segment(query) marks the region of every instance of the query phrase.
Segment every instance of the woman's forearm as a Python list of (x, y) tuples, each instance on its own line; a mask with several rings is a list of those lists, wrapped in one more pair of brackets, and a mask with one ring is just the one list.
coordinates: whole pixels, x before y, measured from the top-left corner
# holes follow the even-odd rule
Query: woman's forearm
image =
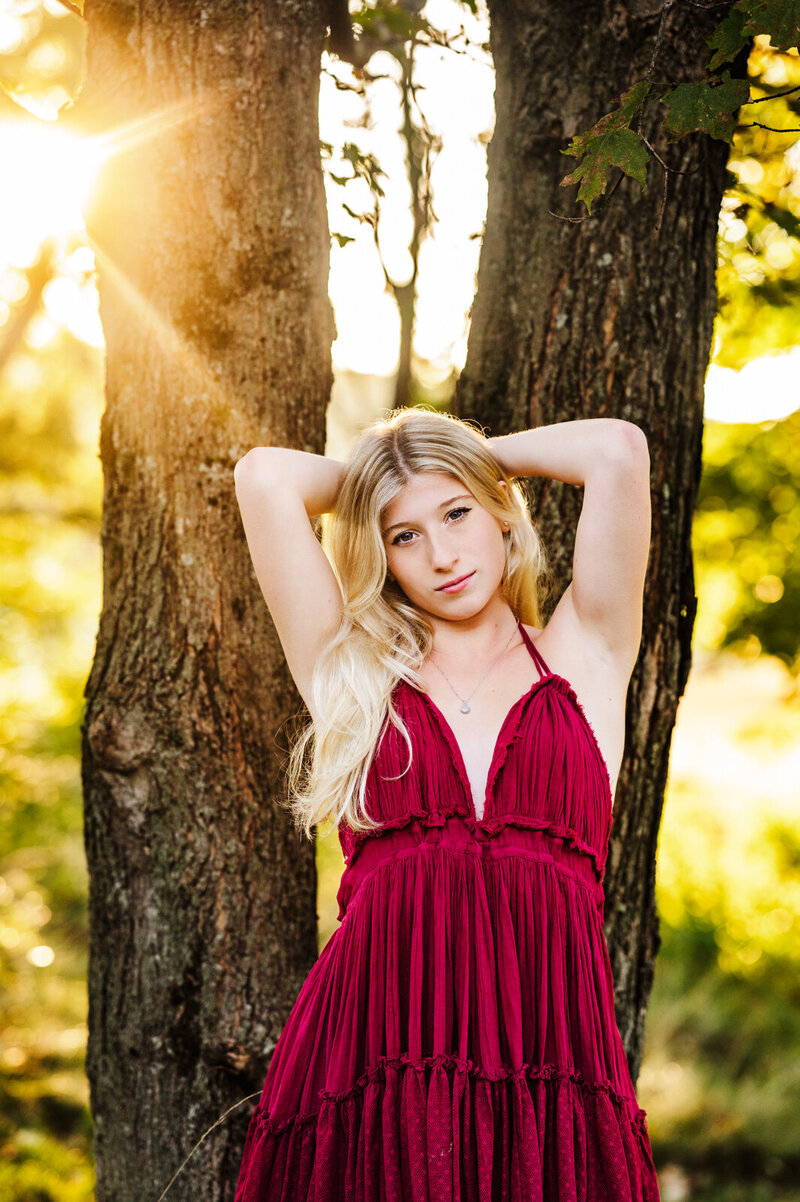
[(278, 487), (291, 489), (300, 494), (309, 517), (328, 512), (333, 508), (346, 465), (339, 460), (280, 446), (255, 447), (235, 463), (234, 476), (237, 493), (241, 489)]
[(514, 477), (545, 476), (582, 487), (592, 469), (623, 448), (638, 444), (646, 449), (646, 438), (641, 428), (630, 422), (614, 418), (594, 418), (556, 423), (489, 439), (490, 449), (508, 475)]

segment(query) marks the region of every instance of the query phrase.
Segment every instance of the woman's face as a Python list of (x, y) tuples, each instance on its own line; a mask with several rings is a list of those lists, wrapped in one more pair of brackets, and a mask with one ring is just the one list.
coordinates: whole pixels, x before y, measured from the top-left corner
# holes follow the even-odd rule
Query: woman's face
[[(446, 473), (421, 473), (412, 477), (385, 509), (381, 526), (389, 570), (411, 603), (432, 616), (461, 619), (477, 614), (497, 595), (505, 565), (503, 523), (478, 504), (474, 497), (460, 481)], [(470, 578), (456, 591), (447, 591), (442, 587), (468, 574)]]

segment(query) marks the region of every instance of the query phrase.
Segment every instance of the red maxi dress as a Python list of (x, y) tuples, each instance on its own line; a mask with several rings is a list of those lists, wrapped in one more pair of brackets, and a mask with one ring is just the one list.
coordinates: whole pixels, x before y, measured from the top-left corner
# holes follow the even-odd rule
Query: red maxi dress
[(644, 1110), (639, 1108), (615, 1018), (611, 969), (603, 927), (603, 880), (612, 816), (612, 794), (607, 766), (578, 698), (565, 678), (551, 673), (520, 622), (518, 626), (540, 675), (507, 714), (497, 740), (487, 781), (483, 816), (477, 818), (465, 764), (453, 731), (432, 699), (401, 679), (393, 698), (409, 728), (415, 758), (407, 774), (408, 746), (394, 726), (388, 728), (370, 768), (366, 809), (384, 828), (374, 833), (339, 829), (346, 866), (337, 897), (340, 922), (306, 979), (279, 1038), (246, 1137), (235, 1202), (653, 1202), (660, 1199)]

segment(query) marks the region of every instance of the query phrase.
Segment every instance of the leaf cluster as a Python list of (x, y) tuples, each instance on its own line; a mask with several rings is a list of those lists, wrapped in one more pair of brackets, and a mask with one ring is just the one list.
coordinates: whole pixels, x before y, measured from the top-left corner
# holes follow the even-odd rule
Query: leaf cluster
[(757, 35), (768, 38), (774, 50), (796, 49), (800, 35), (800, 0), (738, 0), (706, 40), (713, 53), (708, 64), (706, 79), (676, 85), (654, 79), (655, 61), (646, 79), (638, 81), (618, 98), (615, 107), (586, 132), (576, 135), (562, 153), (581, 159), (578, 166), (563, 178), (561, 186), (580, 185), (576, 199), (585, 203), (589, 215), (595, 200), (606, 191), (611, 171), (615, 168), (644, 187), (652, 148), (641, 132), (646, 113), (658, 102), (663, 106), (663, 123), (670, 143), (695, 132), (730, 143), (739, 124), (738, 112), (743, 106), (760, 102), (750, 98), (749, 81), (731, 75), (730, 65)]

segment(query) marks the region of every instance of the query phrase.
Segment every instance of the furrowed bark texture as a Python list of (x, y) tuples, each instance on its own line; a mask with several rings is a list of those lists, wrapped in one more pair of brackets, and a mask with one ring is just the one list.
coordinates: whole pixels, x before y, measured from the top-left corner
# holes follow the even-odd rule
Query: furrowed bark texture
[[(715, 312), (716, 231), (729, 147), (696, 134), (669, 146), (653, 118), (642, 129), (665, 163), (684, 174), (668, 174), (652, 159), (645, 192), (626, 176), (609, 198), (597, 201), (589, 221), (561, 222), (548, 211), (584, 218), (586, 210), (560, 182), (578, 161), (560, 153), (574, 134), (585, 131), (614, 106), (614, 99), (649, 70), (659, 25), (661, 3), (489, 0), (492, 47), (496, 70), (496, 127), (488, 152), (489, 199), (467, 363), (459, 383), (455, 411), (484, 423), (493, 435), (558, 421), (607, 416), (633, 421), (645, 430), (650, 444), (653, 522), (641, 651), (629, 688), (625, 757), (617, 790), (607, 874), (606, 932), (615, 979), (617, 1018), (635, 1082), (642, 1058), (646, 1010), (660, 940), (654, 894), (655, 856), (668, 764), (670, 735), (690, 666), (690, 643), (696, 607), (691, 546), (692, 517), (701, 464), (704, 382)], [(668, 9), (653, 77), (678, 82), (702, 78), (710, 53), (704, 37), (725, 12), (724, 3), (712, 13), (682, 4)], [(569, 581), (581, 492), (557, 481), (536, 480), (531, 487), (534, 514), (549, 548), (559, 584), (552, 606)]]
[[(327, 290), (329, 240), (319, 156), (317, 90), (325, 24), (318, 0), (214, 2), (97, 0), (89, 6), (88, 79), (75, 113), (84, 133), (114, 133), (86, 221), (97, 259), (101, 313), (106, 339), (106, 410), (102, 421), (104, 593), (96, 653), (86, 693), (83, 745), (86, 849), (90, 874), (89, 1040), (87, 1064), (94, 1121), (98, 1202), (155, 1202), (197, 1140), (226, 1109), (261, 1087), (272, 1050), (301, 985), (317, 957), (315, 850), (274, 803), (285, 791), (286, 723), (301, 707), (252, 571), (235, 500), (232, 466), (252, 445), (275, 443), (323, 452), (333, 329)], [(170, 1201), (232, 1199), (252, 1102), (239, 1108), (204, 1141), (168, 1193)]]

